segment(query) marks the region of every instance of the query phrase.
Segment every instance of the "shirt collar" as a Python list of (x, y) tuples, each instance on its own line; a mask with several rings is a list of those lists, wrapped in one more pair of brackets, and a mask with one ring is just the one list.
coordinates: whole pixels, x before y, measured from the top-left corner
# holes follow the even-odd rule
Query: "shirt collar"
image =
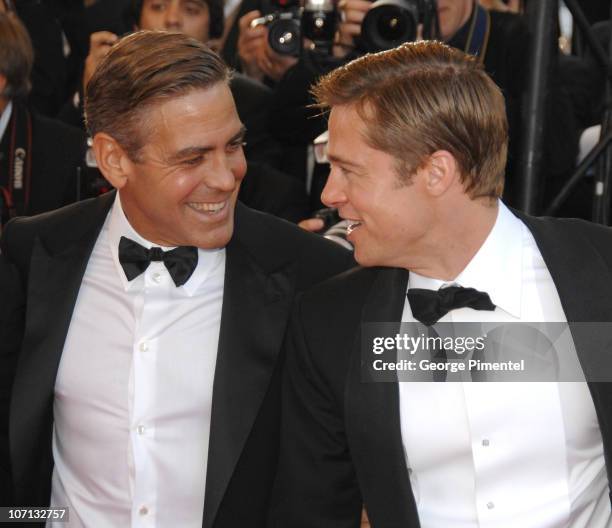
[(1, 141), (5, 133), (9, 123), (12, 114), (12, 110), (13, 106), (10, 100), (8, 104), (5, 108), (0, 117), (0, 141)]
[[(117, 192), (110, 214), (108, 224), (108, 241), (114, 265), (119, 276), (125, 291), (138, 291), (144, 287), (144, 274), (140, 275), (131, 281), (128, 281), (119, 260), (118, 252), (120, 239), (124, 236), (148, 249), (152, 247), (161, 247), (164, 252), (175, 248), (152, 243), (140, 235), (130, 224), (122, 208), (120, 197), (120, 192)], [(207, 250), (198, 248), (198, 263), (193, 273), (187, 282), (179, 287), (190, 297), (194, 295), (205, 280), (221, 263), (225, 257), (225, 248)]]
[(464, 287), (470, 287), (488, 293), (493, 304), (514, 316), (520, 319), (523, 271), (522, 258), (524, 224), (499, 200), (498, 214), (495, 224), (485, 241), (476, 254), (455, 280), (449, 282), (422, 276), (412, 272), (409, 276), (409, 288), (439, 289), (443, 285), (457, 284)]

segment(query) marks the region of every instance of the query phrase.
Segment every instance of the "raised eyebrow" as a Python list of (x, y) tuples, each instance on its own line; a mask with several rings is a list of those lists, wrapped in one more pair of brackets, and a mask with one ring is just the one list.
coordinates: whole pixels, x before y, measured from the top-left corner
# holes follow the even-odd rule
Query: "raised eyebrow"
[(239, 131), (228, 141), (228, 145), (238, 140), (243, 140), (247, 132), (247, 128), (243, 125)]

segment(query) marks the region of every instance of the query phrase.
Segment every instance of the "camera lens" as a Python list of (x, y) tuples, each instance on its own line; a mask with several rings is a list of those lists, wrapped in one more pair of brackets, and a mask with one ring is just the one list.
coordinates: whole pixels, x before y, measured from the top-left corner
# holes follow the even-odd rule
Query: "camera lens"
[(332, 44), (336, 28), (336, 19), (334, 11), (330, 13), (322, 11), (317, 11), (313, 12), (304, 10), (302, 17), (302, 29), (305, 37), (315, 42), (328, 42)]
[(385, 41), (394, 42), (404, 38), (404, 35), (412, 33), (415, 29), (407, 27), (411, 25), (411, 20), (401, 16), (401, 13), (386, 12), (381, 14), (381, 15), (377, 21), (377, 30), (379, 34)]
[(301, 44), (300, 27), (300, 21), (293, 18), (279, 19), (273, 22), (269, 27), (268, 40), (271, 48), (279, 54), (298, 56)]
[(379, 51), (393, 48), (405, 42), (416, 40), (419, 17), (419, 11), (417, 2), (408, 0), (379, 0), (372, 5), (364, 19), (362, 25), (362, 37), (369, 51)]

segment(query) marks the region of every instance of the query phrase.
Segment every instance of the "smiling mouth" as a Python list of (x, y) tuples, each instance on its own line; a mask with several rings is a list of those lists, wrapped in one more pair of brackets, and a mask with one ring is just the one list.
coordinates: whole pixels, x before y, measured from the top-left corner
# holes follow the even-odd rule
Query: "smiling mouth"
[(188, 207), (198, 212), (212, 215), (220, 212), (226, 208), (228, 201), (211, 203), (205, 202), (191, 202), (187, 203)]
[(360, 226), (361, 226), (361, 222), (350, 220), (350, 222), (347, 228), (347, 236), (351, 234), (356, 229)]

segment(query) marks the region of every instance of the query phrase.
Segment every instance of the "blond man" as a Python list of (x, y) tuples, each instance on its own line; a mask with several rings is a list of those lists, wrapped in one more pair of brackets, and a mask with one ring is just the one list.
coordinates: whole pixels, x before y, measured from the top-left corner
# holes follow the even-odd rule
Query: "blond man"
[[(327, 75), (314, 89), (321, 107), (330, 108), (328, 155), (332, 169), (321, 199), (352, 223), (349, 236), (360, 268), (321, 284), (302, 297), (294, 314), (284, 388), (280, 463), (271, 526), (357, 528), (364, 505), (373, 528), (435, 528), (475, 527), (568, 528), (607, 527), (611, 523), (609, 491), (612, 426), (609, 417), (612, 392), (608, 383), (440, 383), (362, 382), (364, 360), (361, 336), (368, 323), (489, 323), (611, 321), (612, 317), (612, 234), (609, 229), (583, 222), (532, 218), (513, 212), (501, 202), (507, 146), (507, 127), (502, 94), (474, 59), (441, 43), (419, 42), (361, 58)], [(579, 361), (588, 363), (591, 348), (584, 339), (573, 336)]]

